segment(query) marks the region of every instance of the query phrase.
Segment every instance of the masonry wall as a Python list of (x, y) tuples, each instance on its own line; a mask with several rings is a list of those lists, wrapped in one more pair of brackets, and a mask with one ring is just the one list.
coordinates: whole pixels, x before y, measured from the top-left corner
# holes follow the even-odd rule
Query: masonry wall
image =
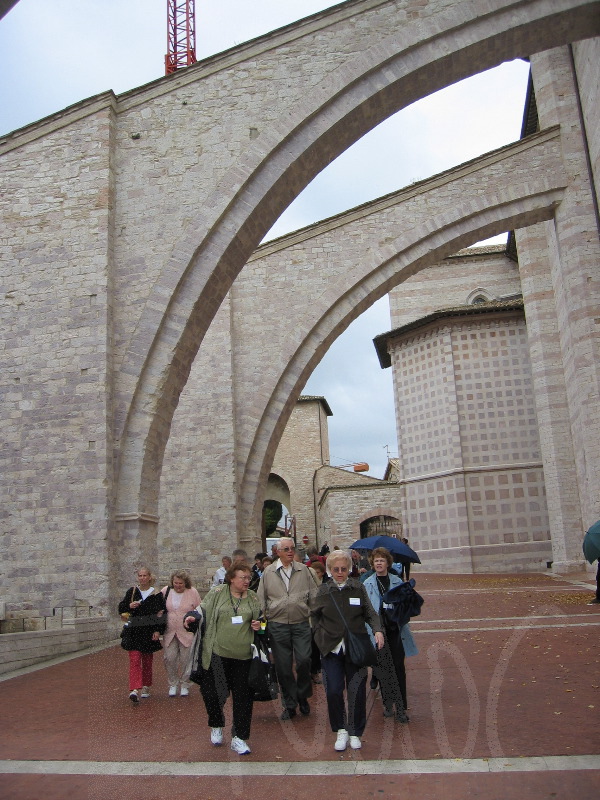
[(0, 596), (7, 604), (7, 617), (29, 608), (32, 614), (51, 614), (54, 607), (73, 606), (78, 598), (87, 601), (97, 611), (106, 612), (108, 577), (107, 527), (111, 508), (112, 473), (111, 408), (112, 223), (113, 201), (110, 177), (113, 119), (111, 108), (105, 107), (65, 126), (61, 122), (43, 136), (3, 155), (3, 188), (0, 198), (0, 270), (3, 341), (0, 351), (0, 430), (2, 443)]
[(313, 479), (316, 470), (329, 460), (329, 448), (327, 418), (327, 413), (321, 401), (317, 399), (301, 399), (296, 405), (279, 443), (271, 471), (284, 479), (290, 490), (290, 506), (288, 510), (296, 519), (296, 531), (299, 542), (305, 534), (309, 539), (309, 546), (317, 543), (317, 517)]
[[(592, 198), (592, 182), (586, 151), (589, 141), (586, 134), (590, 121), (592, 142), (590, 155), (597, 168), (598, 139), (593, 127), (598, 118), (597, 103), (591, 103), (592, 81), (598, 67), (590, 62), (599, 49), (596, 40), (575, 51), (581, 66), (581, 74), (574, 67), (573, 52), (567, 46), (533, 56), (531, 61), (540, 125), (561, 124), (563, 158), (568, 178), (568, 191), (557, 209), (554, 221), (544, 224), (546, 243), (538, 252), (545, 262), (551, 278), (557, 330), (566, 391), (563, 416), (568, 422), (577, 481), (569, 490), (573, 496), (569, 501), (580, 506), (581, 522), (573, 520), (579, 534), (562, 540), (562, 569), (577, 568), (581, 558), (581, 539), (585, 530), (600, 516), (600, 497), (596, 488), (600, 483), (600, 404), (590, 399), (600, 395), (600, 334), (597, 311), (600, 306), (600, 244), (597, 213)], [(552, 429), (541, 428), (542, 451), (552, 451)], [(581, 126), (578, 98), (583, 101), (586, 121), (585, 131)], [(561, 475), (554, 475), (556, 481), (562, 480)]]
[(551, 559), (550, 537), (525, 322), (521, 316), (492, 314), (434, 322), (417, 331), (392, 337), (389, 344), (395, 381), (400, 471), (406, 494), (405, 533), (428, 567), (443, 563), (463, 571), (538, 569)]
[(175, 569), (187, 569), (198, 587), (206, 587), (220, 564), (222, 555), (229, 554), (238, 545), (237, 536), (233, 403), (232, 348), (230, 324), (231, 305), (228, 297), (221, 307), (201, 347), (176, 411), (166, 452), (161, 480), (160, 516), (158, 532), (159, 572), (166, 577)]
[(409, 278), (398, 288), (389, 293), (391, 329), (403, 326), (442, 308), (450, 308), (468, 304), (470, 296), (482, 292), (490, 300), (498, 299), (521, 292), (518, 264), (506, 256), (504, 244), (469, 248), (447, 258), (433, 268), (428, 268)]
[(352, 543), (360, 538), (360, 523), (374, 516), (384, 515), (402, 519), (402, 493), (398, 486), (374, 479), (373, 483), (343, 487), (331, 487), (322, 493), (319, 508), (320, 517), (323, 521), (323, 541), (327, 541), (331, 550), (336, 545), (343, 549), (348, 548)]

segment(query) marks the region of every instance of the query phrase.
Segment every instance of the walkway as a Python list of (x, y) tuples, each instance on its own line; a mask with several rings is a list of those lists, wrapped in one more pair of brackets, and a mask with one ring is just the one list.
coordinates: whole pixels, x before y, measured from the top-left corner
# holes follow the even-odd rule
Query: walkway
[(119, 800), (179, 797), (225, 800), (244, 797), (278, 800), (393, 798), (452, 800), (537, 800), (543, 798), (594, 800), (600, 795), (600, 637), (600, 606), (588, 606), (594, 582), (589, 574), (560, 579), (549, 574), (507, 575), (432, 575), (415, 573), (417, 587), (426, 600), (421, 617), (411, 623), (421, 654), (407, 661), (411, 724), (401, 725), (383, 717), (379, 694), (368, 693), (369, 719), (361, 751), (336, 753), (327, 721), (322, 686), (314, 693), (311, 716), (281, 723), (277, 703), (255, 704), (250, 756), (238, 757), (228, 747), (214, 748), (209, 744), (205, 713), (196, 689), (189, 698), (167, 698), (162, 659), (157, 657), (153, 697), (134, 708), (126, 696), (127, 656), (116, 646), (10, 676), (1, 683), (0, 797), (7, 800)]

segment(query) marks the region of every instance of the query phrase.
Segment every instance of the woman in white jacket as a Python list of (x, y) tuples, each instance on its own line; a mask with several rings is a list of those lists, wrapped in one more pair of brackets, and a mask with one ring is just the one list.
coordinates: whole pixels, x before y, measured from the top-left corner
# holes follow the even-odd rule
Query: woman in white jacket
[(164, 587), (161, 592), (166, 596), (167, 620), (167, 627), (163, 639), (165, 665), (169, 684), (169, 696), (176, 696), (178, 687), (180, 687), (180, 696), (188, 696), (190, 684), (189, 679), (191, 667), (191, 646), (195, 635), (183, 627), (183, 619), (189, 612), (194, 610), (201, 602), (198, 591), (192, 587), (190, 576), (185, 570), (174, 571), (171, 576), (169, 586)]

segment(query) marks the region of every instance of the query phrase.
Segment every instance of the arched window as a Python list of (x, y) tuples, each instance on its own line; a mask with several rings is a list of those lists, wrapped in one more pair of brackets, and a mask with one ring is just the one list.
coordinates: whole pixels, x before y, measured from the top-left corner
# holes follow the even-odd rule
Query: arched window
[(402, 539), (402, 523), (400, 519), (391, 516), (379, 515), (363, 521), (360, 525), (360, 538), (364, 538), (379, 535), (395, 536)]
[(486, 303), (496, 299), (491, 293), (482, 287), (477, 287), (468, 294), (466, 301), (466, 305), (472, 305)]

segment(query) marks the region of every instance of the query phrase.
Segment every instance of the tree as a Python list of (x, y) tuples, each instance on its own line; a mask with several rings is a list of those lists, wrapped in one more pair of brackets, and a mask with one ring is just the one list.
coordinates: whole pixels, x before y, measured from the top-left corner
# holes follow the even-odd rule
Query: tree
[(264, 513), (265, 533), (266, 537), (270, 537), (273, 532), (275, 532), (283, 511), (283, 507), (280, 502), (273, 500), (266, 500), (264, 503)]

